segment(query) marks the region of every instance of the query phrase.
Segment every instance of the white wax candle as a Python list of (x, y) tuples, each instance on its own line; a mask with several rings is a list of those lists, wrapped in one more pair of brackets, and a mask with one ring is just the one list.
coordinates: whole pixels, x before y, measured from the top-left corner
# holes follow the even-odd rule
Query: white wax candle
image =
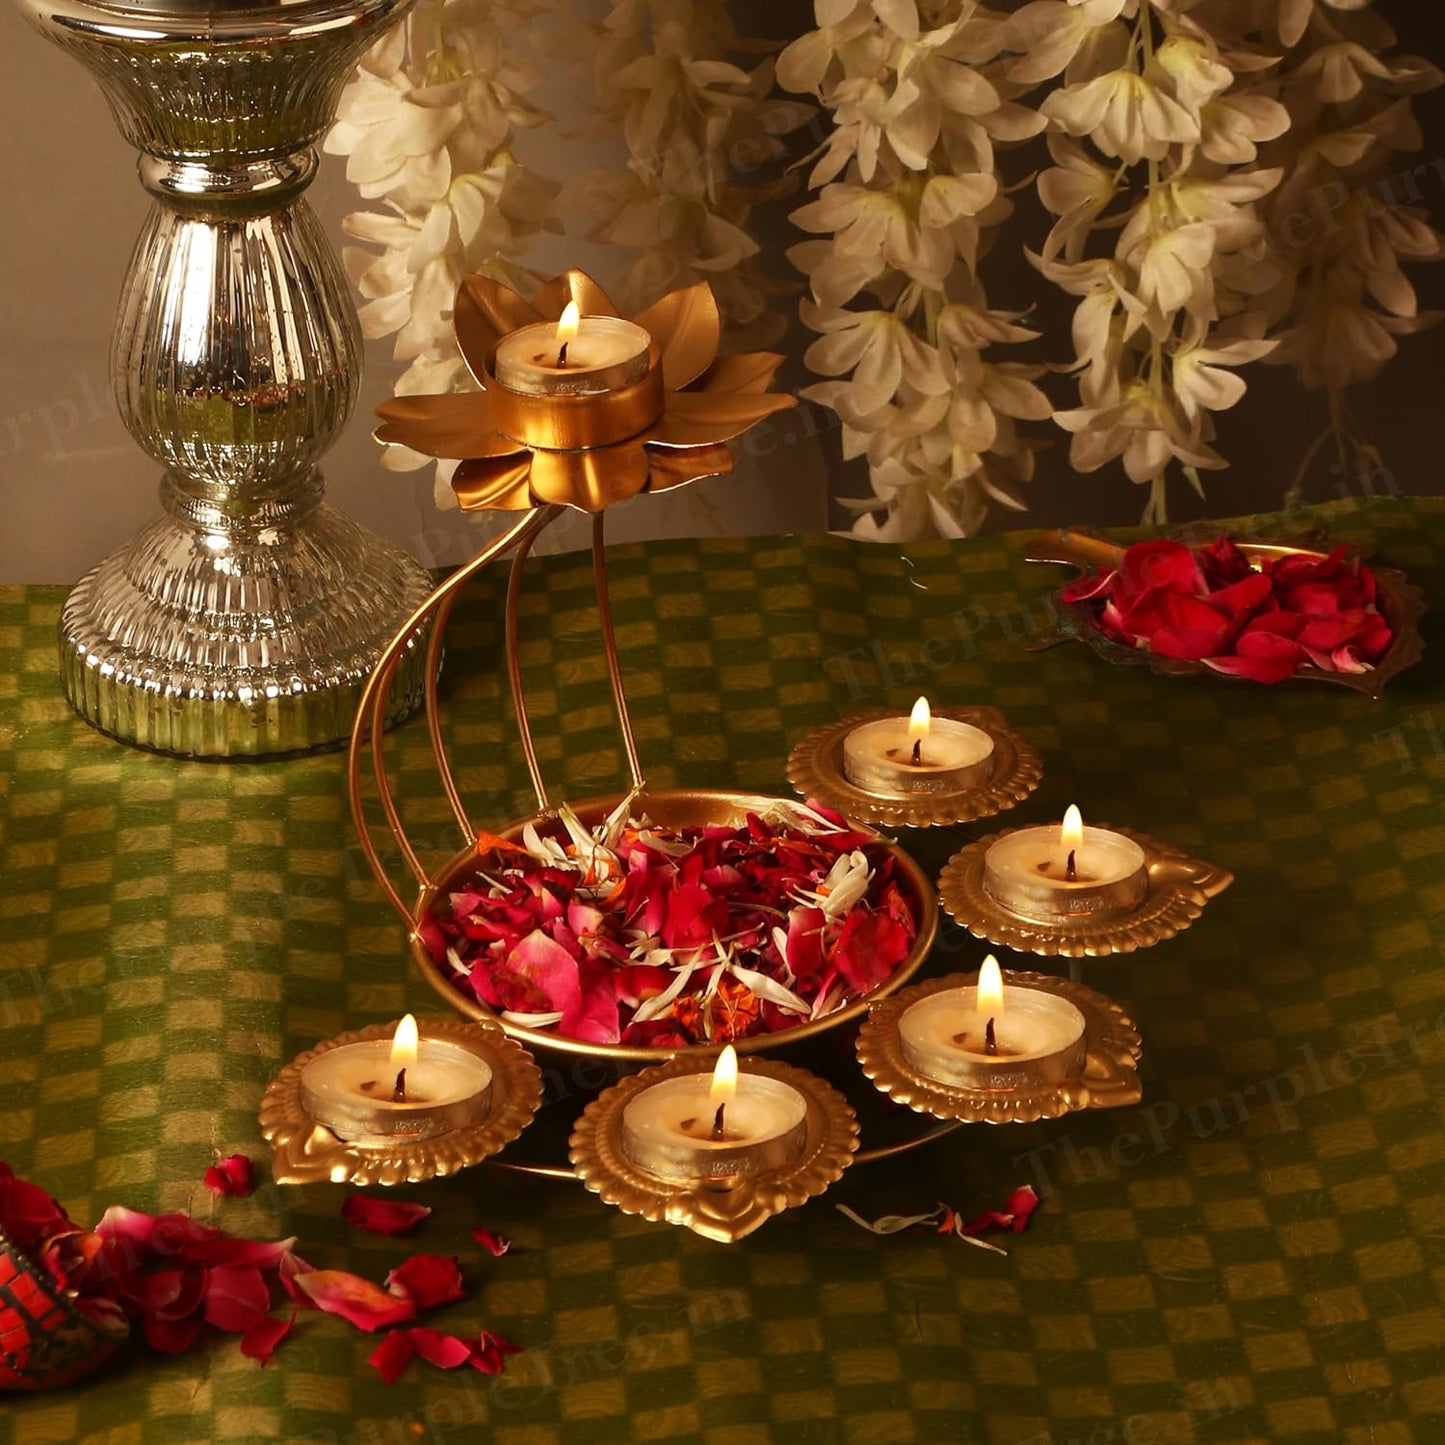
[(568, 340), (565, 363), (558, 364), (562, 344), (555, 322), (536, 323), (511, 332), (497, 344), (493, 365), (497, 382), (514, 391), (537, 396), (593, 394), (624, 387), (641, 380), (649, 370), (651, 336), (643, 327), (619, 318), (604, 316), (581, 316), (576, 334)]
[[(1145, 855), (1139, 845), (1124, 835), (1096, 827), (1082, 828), (1080, 840), (1072, 850), (1062, 841), (1058, 824), (1011, 831), (989, 847), (984, 862), (984, 887), (989, 894), (1013, 912), (1047, 921), (1090, 916), (1104, 912), (1133, 910), (1144, 899), (1148, 886)], [(1069, 875), (1068, 862), (1070, 851), (1074, 854), (1074, 876)]]
[[(934, 993), (909, 1006), (898, 1021), (904, 1057), (918, 1073), (946, 1084), (1004, 1089), (1034, 1086), (1082, 1076), (1086, 1054), (1085, 1021), (1082, 1012), (1065, 998), (1041, 991), (1012, 985), (1006, 988), (1004, 1004), (997, 1009), (979, 1007), (979, 989), (969, 986)], [(995, 1054), (987, 1052), (987, 1023), (994, 1022)]]
[(712, 1075), (701, 1073), (667, 1078), (642, 1090), (624, 1106), (622, 1121), (622, 1150), (634, 1164), (666, 1179), (703, 1181), (756, 1174), (791, 1162), (799, 1156), (806, 1140), (806, 1098), (790, 1085), (767, 1076), (744, 1073), (738, 1077), (736, 1095), (725, 1104), (723, 1138), (712, 1138), (717, 1107), (712, 1098)]
[(489, 1109), (493, 1071), (484, 1059), (449, 1041), (421, 1038), (416, 1059), (405, 1067), (405, 1100), (393, 1099), (399, 1067), (392, 1060), (392, 1041), (383, 1039), (346, 1044), (320, 1054), (304, 1066), (301, 1077), (303, 1106), (311, 1117), (348, 1142), (431, 1136), (484, 1119)]
[[(934, 716), (929, 720), (927, 733), (919, 737), (909, 718), (900, 716), (861, 724), (846, 735), (843, 747), (844, 776), (857, 787), (880, 796), (935, 795), (966, 791), (984, 781), (991, 771), (994, 742), (988, 733), (962, 721)], [(915, 740), (918, 744), (918, 762), (913, 761)]]

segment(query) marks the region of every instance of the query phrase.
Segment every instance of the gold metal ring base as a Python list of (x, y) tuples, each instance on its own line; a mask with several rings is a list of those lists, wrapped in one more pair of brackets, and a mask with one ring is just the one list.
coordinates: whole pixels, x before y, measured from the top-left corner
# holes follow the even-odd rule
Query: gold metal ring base
[(971, 842), (952, 857), (942, 871), (938, 886), (943, 907), (971, 934), (1002, 947), (1039, 956), (1096, 957), (1136, 951), (1173, 937), (1190, 926), (1201, 914), (1206, 903), (1233, 883), (1230, 871), (1202, 861), (1144, 833), (1108, 824), (1097, 824), (1131, 839), (1144, 850), (1149, 889), (1138, 907), (1122, 915), (1108, 914), (1041, 922), (1016, 914), (996, 901), (983, 885), (987, 849), (1005, 834), (999, 832)]
[(1143, 1094), (1136, 1067), (1142, 1052), (1141, 1039), (1133, 1023), (1118, 1004), (1082, 984), (1058, 976), (1032, 972), (1008, 973), (1007, 983), (1064, 997), (1084, 1014), (1087, 1052), (1082, 1076), (1032, 1088), (991, 1089), (948, 1085), (917, 1072), (905, 1057), (899, 1027), (902, 1014), (921, 999), (948, 990), (977, 984), (978, 973), (960, 974), (915, 985), (875, 1006), (859, 1033), (855, 1049), (862, 1070), (877, 1088), (899, 1104), (937, 1119), (965, 1123), (1018, 1123), (1055, 1118), (1080, 1109), (1118, 1107), (1137, 1103)]
[(1022, 802), (1039, 786), (1044, 770), (1041, 754), (1011, 728), (1003, 712), (991, 706), (933, 708), (934, 716), (967, 723), (989, 734), (994, 743), (993, 766), (988, 778), (972, 789), (955, 793), (886, 797), (858, 787), (846, 778), (843, 765), (844, 741), (850, 732), (866, 723), (897, 715), (897, 709), (878, 709), (829, 724), (807, 735), (795, 746), (786, 768), (789, 781), (806, 799), (815, 799), (850, 818), (886, 827), (925, 827), (967, 823), (994, 816)]
[(764, 1075), (792, 1085), (807, 1099), (807, 1137), (797, 1161), (764, 1173), (739, 1178), (726, 1188), (705, 1183), (681, 1184), (664, 1180), (633, 1164), (622, 1149), (622, 1120), (625, 1107), (640, 1091), (666, 1078), (705, 1071), (696, 1057), (684, 1056), (621, 1081), (595, 1099), (579, 1118), (570, 1141), (570, 1159), (582, 1184), (604, 1202), (654, 1222), (668, 1222), (720, 1243), (732, 1243), (749, 1235), (775, 1214), (799, 1205), (829, 1188), (853, 1160), (860, 1132), (852, 1108), (838, 1091), (816, 1076), (776, 1060), (751, 1057), (739, 1063), (743, 1073)]

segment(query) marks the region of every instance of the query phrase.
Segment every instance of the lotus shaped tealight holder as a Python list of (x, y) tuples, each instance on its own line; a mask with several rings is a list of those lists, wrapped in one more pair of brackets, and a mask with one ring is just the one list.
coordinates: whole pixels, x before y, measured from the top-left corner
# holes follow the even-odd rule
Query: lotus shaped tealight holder
[[(386, 896), (406, 925), (417, 967), (448, 1003), (472, 1019), (495, 1019), (514, 1039), (542, 1049), (628, 1061), (660, 1061), (686, 1050), (675, 1046), (598, 1042), (517, 1021), (458, 989), (424, 939), (423, 926), (435, 905), (533, 827), (537, 837), (559, 836), (564, 824), (542, 773), (528, 712), (518, 641), (524, 563), (542, 531), (568, 507), (593, 515), (592, 554), (600, 639), (629, 776), (626, 793), (567, 805), (571, 819), (593, 828), (626, 799), (633, 816), (669, 830), (743, 823), (748, 815), (772, 807), (797, 809), (796, 801), (725, 791), (647, 789), (618, 658), (605, 565), (604, 515), (614, 502), (732, 470), (727, 441), (794, 400), (767, 390), (781, 357), (765, 353), (717, 357), (721, 321), (710, 289), (703, 283), (671, 294), (627, 323), (645, 332), (645, 360), (617, 385), (537, 395), (498, 379), (501, 364), (521, 330), (558, 320), (568, 309), (621, 326), (605, 293), (582, 272), (570, 271), (545, 284), (531, 304), (486, 277), (468, 277), (459, 290), (454, 314), (458, 341), (480, 390), (452, 396), (398, 398), (383, 405), (378, 439), (461, 461), (452, 484), (464, 509), (522, 511), (517, 522), (439, 586), (398, 632), (367, 685), (351, 744), (348, 791), (363, 850)], [(449, 620), (461, 591), (477, 573), (510, 552), (512, 560), (504, 614), (505, 664), (516, 726), (536, 802), (536, 812), (510, 821), (477, 824), (449, 758), (438, 706), (437, 678)], [(426, 865), (404, 827), (383, 744), (384, 702), (412, 637), (431, 623), (423, 702), (438, 780), (457, 828), (459, 849), (433, 866)], [(914, 915), (915, 933), (906, 959), (876, 988), (798, 1026), (734, 1040), (743, 1053), (792, 1042), (860, 1019), (871, 1002), (907, 982), (928, 955), (938, 922), (933, 882), (905, 853), (879, 837), (876, 845), (892, 854), (897, 888)], [(378, 806), (416, 890), (391, 878), (369, 826), (362, 780), (371, 773)], [(694, 1046), (715, 1053), (723, 1039)]]

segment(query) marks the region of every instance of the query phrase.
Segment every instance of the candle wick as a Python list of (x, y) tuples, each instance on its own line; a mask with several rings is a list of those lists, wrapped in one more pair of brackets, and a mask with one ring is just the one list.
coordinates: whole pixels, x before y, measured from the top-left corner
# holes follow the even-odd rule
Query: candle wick
[(914, 741), (912, 749), (911, 761), (914, 766), (920, 766), (922, 763), (921, 750), (922, 740), (921, 738)]
[(1067, 858), (1066, 869), (1066, 879), (1071, 882), (1077, 880), (1076, 854), (1075, 850), (1070, 850)]
[(564, 368), (568, 365), (567, 358), (568, 348), (570, 343), (565, 341), (560, 344), (558, 353), (557, 364), (557, 368)]
[(985, 1054), (992, 1056), (998, 1054), (998, 1047), (995, 1029), (995, 1022), (994, 1018), (989, 1018), (986, 1025), (985, 1034)]
[(720, 1103), (717, 1108), (713, 1123), (711, 1137), (713, 1141), (723, 1141), (724, 1134), (725, 1103)]
[(406, 1102), (406, 1075), (407, 1071), (404, 1067), (397, 1073), (393, 1095), (393, 1102), (400, 1103)]

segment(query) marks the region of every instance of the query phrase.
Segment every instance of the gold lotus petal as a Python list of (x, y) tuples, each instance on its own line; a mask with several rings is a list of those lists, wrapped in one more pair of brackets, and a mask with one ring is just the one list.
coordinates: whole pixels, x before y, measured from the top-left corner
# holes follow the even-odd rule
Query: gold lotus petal
[(569, 301), (575, 301), (582, 315), (618, 316), (617, 308), (603, 288), (582, 270), (571, 268), (546, 282), (537, 293), (534, 303), (535, 308), (544, 319), (559, 319)]
[(650, 429), (647, 439), (665, 446), (698, 446), (726, 441), (742, 433), (762, 418), (792, 406), (794, 398), (779, 394), (726, 393), (719, 396), (708, 393), (674, 393), (667, 396), (664, 416)]
[(518, 444), (497, 431), (487, 396), (477, 392), (454, 394), (398, 397), (377, 407), (384, 424), (375, 431), (376, 440), (389, 444), (401, 444), (431, 456), (449, 458), (502, 455), (518, 450)]
[(736, 392), (760, 394), (766, 392), (784, 358), (781, 354), (768, 352), (753, 352), (718, 357), (703, 377), (697, 392), (714, 395)]
[(733, 468), (733, 457), (727, 445), (718, 444), (687, 448), (661, 448), (648, 451), (650, 481), (648, 490), (654, 492), (665, 490), (706, 477), (729, 474)]
[(720, 315), (710, 287), (705, 281), (670, 293), (632, 319), (651, 333), (661, 348), (664, 379), (668, 389), (675, 390), (695, 381), (716, 359), (721, 333)]
[(544, 319), (543, 314), (514, 291), (491, 278), (479, 274), (466, 277), (459, 286), (454, 306), (454, 329), (462, 356), (478, 385), (483, 385), (483, 365), (488, 354), (502, 336), (515, 329)]
[(640, 442), (632, 441), (611, 447), (575, 452), (536, 451), (532, 458), (530, 485), (533, 498), (539, 503), (555, 503), (594, 513), (643, 491), (648, 482), (649, 459)]
[(520, 455), (486, 458), (474, 458), (463, 461), (454, 473), (451, 484), (462, 510), (522, 510), (531, 506), (532, 502), (528, 480), (532, 459), (530, 452), (524, 450)]

